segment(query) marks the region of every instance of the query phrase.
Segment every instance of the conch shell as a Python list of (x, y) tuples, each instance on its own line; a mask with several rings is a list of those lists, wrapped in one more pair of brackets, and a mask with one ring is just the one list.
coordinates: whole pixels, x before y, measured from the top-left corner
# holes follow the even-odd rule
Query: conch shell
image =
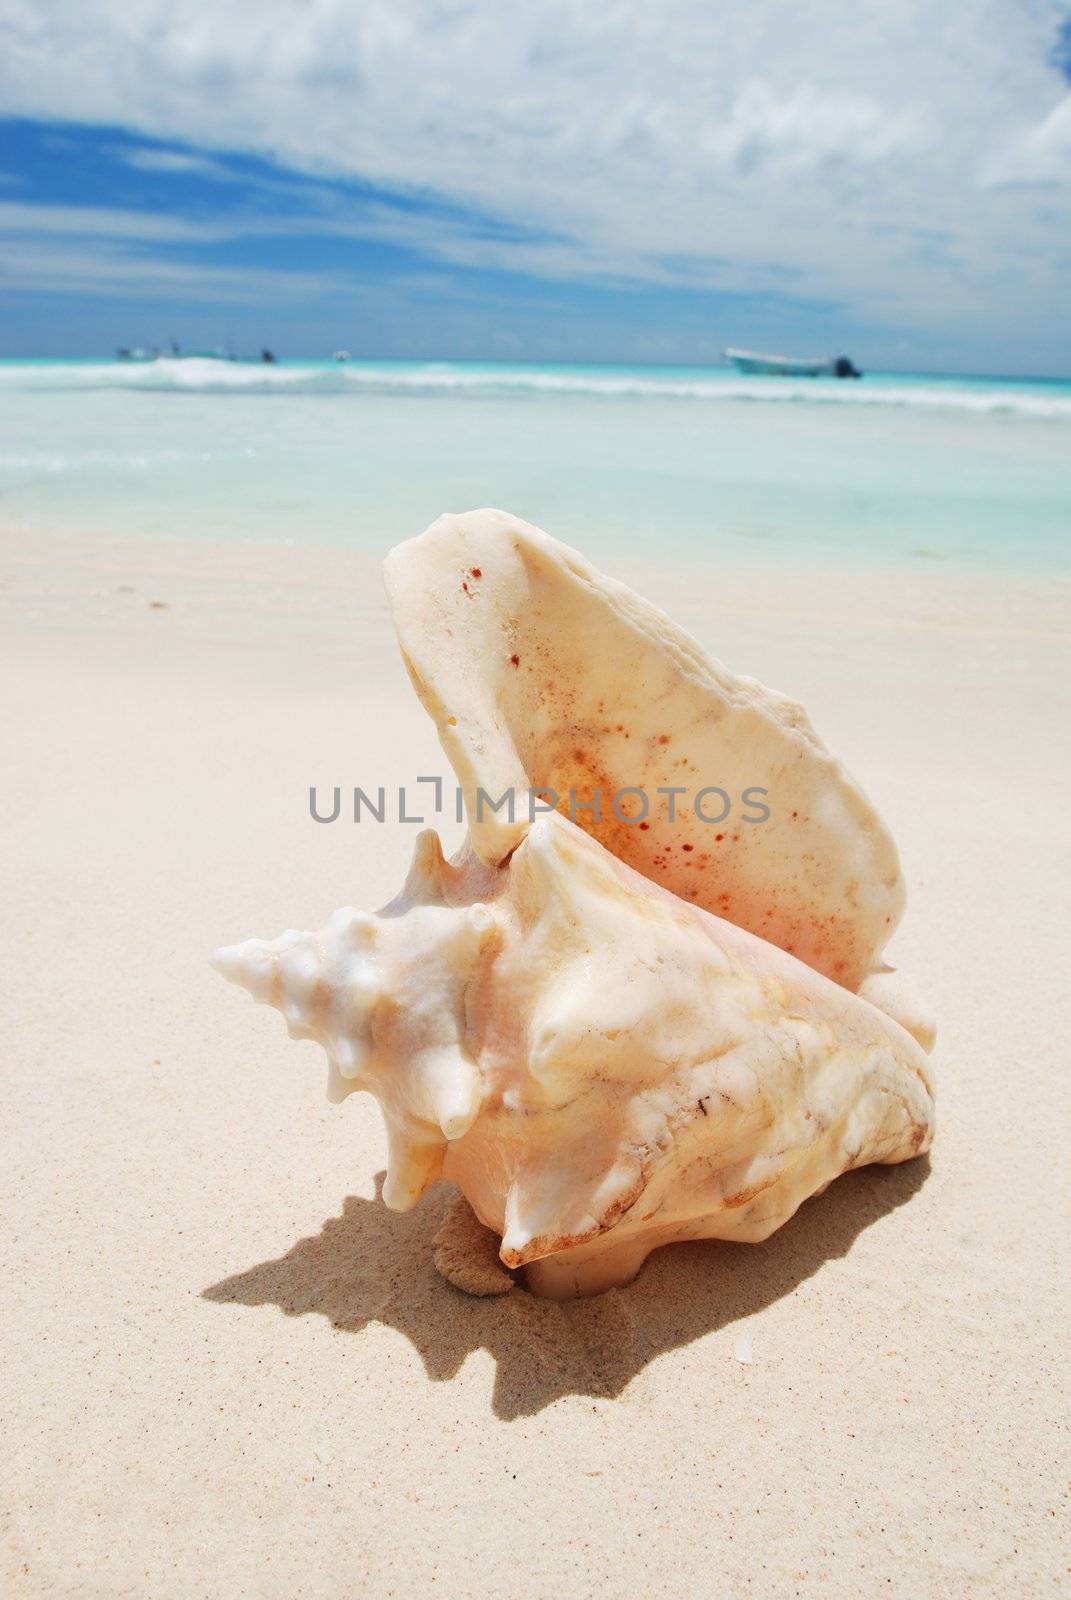
[[(375, 916), (344, 908), (317, 935), (290, 931), (274, 942), (249, 941), (216, 953), (219, 971), (283, 1012), (292, 1036), (317, 1040), (327, 1051), (333, 1100), (365, 1088), (379, 1099), (388, 1130), (387, 1206), (405, 1211), (441, 1176), (457, 1183), (479, 1220), (501, 1237), (500, 1259), (535, 1292), (565, 1298), (629, 1282), (653, 1248), (680, 1239), (763, 1240), (841, 1172), (867, 1163), (906, 1161), (932, 1141), (931, 1025), (879, 958), (904, 900), (895, 848), (877, 814), (815, 736), (800, 708), (713, 663), (661, 614), (537, 530), (495, 511), (443, 519), (388, 559), (388, 587), (407, 664), (465, 789), (471, 835), (458, 859), (447, 863), (435, 832), (422, 833), (403, 894)], [(609, 822), (577, 806), (583, 829), (558, 812), (480, 815), (479, 794), (557, 790), (559, 798), (709, 782), (722, 788), (765, 787), (772, 815), (760, 825), (717, 829), (697, 816)], [(471, 1277), (477, 1292), (496, 1293), (502, 1285), (484, 1261)]]
[(836, 1175), (857, 1165), (904, 1160), (928, 1146), (933, 1122), (927, 1055), (896, 1021), (779, 949), (651, 884), (560, 815), (539, 817), (505, 865), (490, 871), (473, 856), (455, 866), (444, 861), (435, 832), (423, 834), (404, 893), (376, 917), (341, 910), (318, 935), (289, 932), (273, 943), (250, 941), (216, 955), (222, 973), (282, 1009), (293, 1037), (316, 1039), (328, 1051), (333, 1098), (364, 1088), (379, 1098), (390, 1136), (386, 1204), (408, 1210), (439, 1176), (456, 1182), (483, 1223), (502, 1235), (501, 1259), (510, 1268), (526, 1267), (529, 1287), (554, 1297), (590, 1293), (630, 1280), (653, 1247), (681, 1239), (763, 1240)]

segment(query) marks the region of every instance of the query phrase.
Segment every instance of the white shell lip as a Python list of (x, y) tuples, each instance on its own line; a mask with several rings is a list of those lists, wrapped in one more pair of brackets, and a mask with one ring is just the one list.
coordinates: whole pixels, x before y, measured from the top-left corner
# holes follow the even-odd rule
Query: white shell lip
[[(476, 795), (554, 790), (563, 810), (571, 788), (583, 803), (597, 786), (603, 795), (603, 819), (583, 823), (614, 854), (657, 883), (782, 947), (852, 990), (875, 968), (904, 910), (905, 891), (895, 842), (875, 808), (818, 737), (802, 707), (752, 678), (733, 674), (662, 612), (539, 529), (499, 509), (441, 516), (423, 534), (392, 549), (385, 563), (386, 586), (403, 658), (464, 791), (473, 848), (491, 866), (501, 865), (530, 829), (525, 805), (518, 803), (514, 816), (476, 805)], [(735, 799), (734, 826), (723, 828), (700, 821), (701, 802), (671, 823), (654, 812), (659, 787), (683, 782), (696, 794), (708, 784), (723, 785)], [(609, 795), (639, 785), (654, 801), (647, 829), (615, 823)], [(759, 825), (742, 820), (742, 795), (750, 789), (770, 791), (771, 816)]]

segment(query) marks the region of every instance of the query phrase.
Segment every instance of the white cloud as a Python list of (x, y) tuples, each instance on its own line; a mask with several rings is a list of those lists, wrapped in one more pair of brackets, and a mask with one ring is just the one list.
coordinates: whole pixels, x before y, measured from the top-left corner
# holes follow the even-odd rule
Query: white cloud
[(84, 295), (88, 293), (127, 299), (167, 297), (196, 302), (260, 305), (290, 301), (305, 302), (314, 297), (329, 295), (336, 298), (354, 293), (356, 286), (342, 275), (227, 267), (178, 262), (151, 251), (132, 255), (122, 245), (97, 239), (74, 246), (40, 238), (6, 238), (0, 256), (0, 290), (26, 289)]
[(118, 146), (114, 152), (125, 164), (136, 170), (169, 175), (195, 175), (228, 182), (234, 181), (234, 175), (220, 162), (190, 152), (149, 148)]
[[(842, 302), (866, 321), (977, 326), (998, 318), (1006, 332), (1017, 304), (1060, 306), (1071, 178), (1066, 87), (1048, 58), (1067, 4), (1052, 0), (888, 0), (869, 6), (854, 0), (659, 0), (620, 0), (610, 8), (575, 0), (506, 7), (497, 0), (233, 0), (225, 6), (182, 0), (0, 0), (0, 102), (10, 113), (111, 123), (213, 151), (250, 151), (313, 175), (356, 177), (386, 189), (443, 199), (519, 228), (518, 236), (415, 211), (324, 202), (324, 230), (409, 242), (442, 261), (506, 267), (555, 278), (628, 278), (737, 289), (764, 288)], [(155, 151), (133, 159), (165, 176), (203, 158)], [(1044, 215), (1038, 208), (1036, 184), (1047, 185)]]
[(988, 174), (989, 180), (996, 185), (1007, 184), (1071, 185), (1071, 94), (1067, 94), (1040, 122), (1030, 128), (1004, 152), (999, 155)]
[(166, 214), (99, 207), (40, 205), (22, 201), (14, 202), (0, 201), (0, 236), (54, 235), (189, 243), (206, 241), (219, 235), (199, 224)]
[(703, 143), (730, 172), (746, 177), (762, 174), (780, 176), (798, 174), (833, 161), (862, 168), (901, 153), (915, 154), (933, 142), (926, 116), (916, 105), (892, 111), (873, 98), (840, 89), (820, 90), (810, 83), (801, 83), (786, 94), (777, 94), (766, 80), (756, 79), (742, 86), (725, 122), (708, 130)]
[[(160, 210), (50, 204), (0, 200), (0, 240), (67, 237), (88, 241), (125, 241), (134, 246), (146, 243), (210, 246), (233, 240), (302, 237), (368, 239), (407, 247), (451, 263), (490, 266), (527, 263), (542, 276), (568, 275), (577, 269), (576, 246), (565, 252), (541, 239), (523, 242), (512, 236), (505, 242), (478, 223), (379, 201), (363, 202), (356, 207), (333, 190), (314, 188), (302, 197), (312, 202), (306, 210), (281, 212), (231, 209), (196, 220)], [(612, 277), (616, 264), (592, 257), (586, 260), (587, 271)], [(293, 198), (293, 185), (277, 185)]]

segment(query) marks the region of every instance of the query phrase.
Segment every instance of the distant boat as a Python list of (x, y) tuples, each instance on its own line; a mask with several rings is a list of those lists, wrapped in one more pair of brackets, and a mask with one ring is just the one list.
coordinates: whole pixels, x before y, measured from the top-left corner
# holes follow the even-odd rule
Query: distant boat
[(334, 352), (333, 359), (337, 362), (347, 362), (351, 360), (351, 354), (349, 350), (341, 348)]
[(740, 373), (751, 375), (798, 377), (816, 377), (859, 378), (861, 374), (848, 357), (809, 359), (759, 353), (741, 349), (727, 348), (724, 355)]
[(209, 360), (228, 362), (235, 362), (239, 359), (232, 353), (224, 349), (217, 347), (189, 350), (183, 350), (177, 345), (173, 343), (167, 354), (167, 359), (182, 360), (190, 359)]
[[(231, 363), (254, 359), (238, 357), (232, 352), (219, 347), (185, 350), (173, 339), (167, 348), (121, 347), (116, 350), (116, 359), (122, 362), (146, 363), (162, 360), (208, 360)], [(261, 351), (260, 362), (275, 362), (277, 358), (267, 349)]]

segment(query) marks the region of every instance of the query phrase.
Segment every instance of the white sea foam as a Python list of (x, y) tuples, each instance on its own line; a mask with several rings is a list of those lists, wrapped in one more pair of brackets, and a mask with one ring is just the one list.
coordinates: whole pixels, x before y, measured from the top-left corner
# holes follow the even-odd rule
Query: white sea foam
[(234, 460), (255, 455), (255, 449), (236, 451), (183, 451), (167, 448), (148, 450), (82, 450), (60, 451), (45, 449), (14, 452), (0, 451), (0, 473), (43, 473), (54, 474), (91, 472), (98, 469), (110, 472), (144, 473), (171, 464), (197, 464)]
[(166, 359), (144, 363), (0, 363), (0, 391), (15, 389), (77, 391), (116, 389), (129, 392), (196, 394), (299, 394), (340, 395), (376, 392), (506, 394), (627, 399), (796, 404), (953, 410), (978, 414), (1004, 414), (1071, 422), (1071, 385), (984, 380), (881, 376), (857, 382), (776, 378), (747, 378), (723, 369), (682, 369), (482, 365), (455, 363), (243, 363), (204, 358)]
[(657, 545), (660, 550), (785, 553), (867, 561), (984, 560), (1062, 568), (1071, 521), (1068, 433), (1071, 384), (869, 375), (860, 383), (750, 378), (716, 368), (302, 361), (261, 364), (193, 358), (142, 363), (0, 360), (0, 533), (8, 526), (112, 534), (357, 544), (374, 548), (418, 530), (443, 508), (502, 504), (596, 554)]

